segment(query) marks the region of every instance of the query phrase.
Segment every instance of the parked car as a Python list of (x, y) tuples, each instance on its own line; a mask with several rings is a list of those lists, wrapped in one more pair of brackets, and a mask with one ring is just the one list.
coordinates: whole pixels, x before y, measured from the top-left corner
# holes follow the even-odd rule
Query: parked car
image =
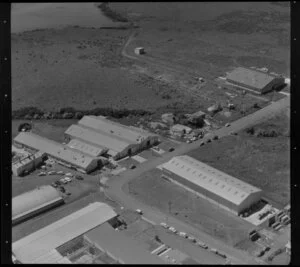
[(51, 186), (55, 188), (59, 187), (58, 186), (56, 183), (52, 183)]
[(255, 254), (256, 257), (260, 257), (264, 255), (265, 251), (263, 250), (258, 250), (260, 251), (256, 251)]
[(70, 192), (66, 192), (67, 195), (71, 195), (71, 193)]
[(193, 142), (189, 139), (185, 142), (187, 143), (191, 143)]
[(48, 171), (47, 175), (48, 174), (49, 175), (53, 175), (57, 173), (54, 171)]
[(62, 171), (58, 171), (57, 174), (62, 175), (64, 175), (64, 172)]
[(175, 150), (172, 146), (171, 149), (170, 147), (168, 151), (171, 152)]
[(42, 172), (38, 173), (38, 176), (45, 176), (47, 174), (45, 172)]
[(129, 169), (135, 169), (137, 167), (133, 164), (132, 163), (129, 167)]
[(165, 223), (164, 222), (160, 223), (161, 226), (167, 229), (169, 226)]
[(63, 178), (59, 180), (62, 184), (67, 184), (69, 182), (64, 179), (66, 178)]
[(233, 135), (237, 135), (237, 133), (236, 132), (232, 132), (229, 134)]
[(72, 182), (72, 179), (69, 177), (65, 177), (65, 179), (64, 177), (65, 181), (70, 182)]
[(62, 193), (65, 193), (66, 191), (64, 187), (62, 186), (59, 187), (59, 188)]
[(188, 239), (192, 241), (192, 242), (196, 242), (196, 238), (192, 236), (188, 236)]
[(186, 237), (187, 239), (187, 234), (184, 232), (179, 232), (179, 236), (184, 237)]
[(203, 146), (204, 144), (203, 140), (201, 143), (200, 141), (200, 146)]
[(219, 138), (218, 135), (214, 135), (213, 138), (213, 140), (217, 140)]
[(225, 126), (225, 127), (229, 127), (230, 125), (230, 123), (226, 123)]
[(218, 251), (217, 250), (216, 254), (224, 258), (227, 258), (226, 254), (222, 252)]
[(205, 249), (209, 248), (208, 247), (206, 244), (200, 241), (196, 242), (197, 245)]
[(61, 186), (61, 182), (59, 181), (55, 181), (54, 183), (59, 186), (60, 184)]
[(75, 178), (79, 180), (84, 180), (84, 178), (82, 176), (78, 175), (76, 175)]
[(141, 215), (143, 214), (142, 210), (138, 209), (136, 209), (136, 212)]
[(178, 231), (173, 227), (169, 227), (169, 229), (171, 232), (176, 233)]
[(67, 173), (64, 175), (72, 177), (74, 175), (71, 173)]
[(209, 143), (211, 142), (211, 139), (209, 137), (206, 142)]

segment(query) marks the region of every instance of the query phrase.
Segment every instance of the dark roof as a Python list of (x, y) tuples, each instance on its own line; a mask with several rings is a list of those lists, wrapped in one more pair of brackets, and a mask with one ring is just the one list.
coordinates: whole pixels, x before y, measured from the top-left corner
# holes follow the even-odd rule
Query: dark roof
[(276, 78), (265, 73), (253, 70), (241, 67), (238, 67), (231, 72), (227, 74), (227, 79), (230, 80), (255, 88), (260, 89), (262, 89), (272, 81)]

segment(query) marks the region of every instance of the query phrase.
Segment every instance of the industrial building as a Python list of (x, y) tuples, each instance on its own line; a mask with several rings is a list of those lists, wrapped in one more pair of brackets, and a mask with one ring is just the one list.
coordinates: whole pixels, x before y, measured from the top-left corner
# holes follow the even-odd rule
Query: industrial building
[(249, 89), (257, 93), (262, 94), (263, 94), (272, 90), (275, 90), (284, 86), (285, 82), (283, 77), (277, 77), (258, 71), (241, 67), (238, 67), (231, 72), (227, 74), (226, 80), (231, 83), (235, 85), (237, 85), (246, 89)]
[(73, 139), (66, 145), (69, 147), (80, 151), (84, 153), (94, 157), (98, 157), (107, 153), (108, 151), (108, 149), (104, 147), (97, 146), (89, 143), (87, 141), (85, 142), (77, 139)]
[(99, 147), (108, 149), (108, 154), (114, 157), (115, 160), (128, 156), (133, 155), (158, 143), (159, 141), (157, 135), (153, 135), (134, 127), (130, 127), (108, 120), (101, 116), (84, 116), (78, 123), (78, 125), (71, 125), (65, 132), (66, 141), (70, 141), (71, 139), (75, 139), (90, 143)]
[(22, 194), (17, 196), (12, 199), (12, 224), (14, 225), (33, 217), (45, 211), (58, 206), (64, 203), (63, 199), (57, 190), (51, 186), (43, 186), (36, 189)]
[(18, 176), (23, 176), (26, 171), (28, 172), (33, 170), (43, 163), (43, 161), (46, 155), (44, 152), (36, 152), (35, 154), (26, 156), (16, 160), (17, 161), (12, 162), (12, 171), (13, 175)]
[(73, 168), (84, 173), (87, 173), (99, 167), (102, 163), (101, 159), (91, 156), (80, 151), (61, 144), (30, 132), (21, 132), (15, 137), (14, 142), (16, 146), (20, 146), (44, 152), (49, 156), (55, 159), (59, 163), (68, 167)]
[(259, 201), (262, 196), (262, 190), (235, 178), (197, 160), (187, 155), (175, 157), (163, 165), (162, 164), (163, 176), (170, 179), (189, 190), (190, 190), (204, 198), (220, 206), (225, 209), (230, 211), (237, 215), (238, 215), (243, 211)]
[(50, 264), (61, 263), (129, 263), (142, 263), (148, 264), (164, 263), (157, 257), (152, 255), (141, 247), (139, 243), (120, 232), (115, 231), (111, 224), (118, 216), (111, 207), (104, 203), (94, 202), (83, 208), (21, 239), (12, 244), (12, 251), (17, 259), (23, 263), (46, 263)]
[(184, 134), (188, 134), (192, 132), (192, 128), (189, 127), (184, 125), (179, 124), (175, 124), (177, 125), (172, 126), (170, 130), (170, 133), (174, 135), (177, 135), (182, 136)]

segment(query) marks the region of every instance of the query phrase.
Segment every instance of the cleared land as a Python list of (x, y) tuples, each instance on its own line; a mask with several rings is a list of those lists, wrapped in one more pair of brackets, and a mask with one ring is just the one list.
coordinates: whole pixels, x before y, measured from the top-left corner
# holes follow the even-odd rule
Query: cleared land
[(254, 126), (255, 132), (270, 132), (274, 130), (279, 136), (275, 137), (265, 137), (248, 134), (246, 130), (241, 132), (238, 136), (231, 136), (225, 137), (219, 140), (206, 145), (187, 154), (193, 157), (229, 174), (264, 190), (266, 197), (281, 207), (287, 204), (290, 200), (290, 153), (289, 134), (289, 110), (285, 111), (267, 122)]
[(201, 230), (232, 245), (235, 245), (247, 237), (247, 231), (253, 226), (240, 218), (230, 214), (224, 210), (204, 199), (198, 197), (186, 190), (160, 177), (162, 171), (155, 169), (135, 179), (125, 186), (124, 190), (133, 195), (141, 201), (158, 208), (167, 214), (170, 213), (187, 222), (195, 226)]

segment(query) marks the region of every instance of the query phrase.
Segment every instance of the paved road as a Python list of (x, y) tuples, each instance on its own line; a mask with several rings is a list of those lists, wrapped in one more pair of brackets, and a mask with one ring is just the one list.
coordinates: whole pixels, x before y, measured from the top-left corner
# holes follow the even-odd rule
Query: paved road
[[(205, 141), (206, 137), (191, 144), (182, 144), (173, 152), (164, 154), (160, 157), (156, 159), (142, 163), (135, 170), (128, 170), (111, 179), (107, 182), (108, 187), (105, 191), (106, 195), (115, 200), (123, 206), (130, 209), (136, 209), (141, 208), (144, 212), (144, 216), (157, 224), (163, 221), (166, 221), (166, 215), (155, 208), (148, 206), (131, 196), (125, 193), (122, 189), (123, 186), (131, 180), (137, 177), (163, 163), (171, 159), (172, 157), (184, 154), (199, 147), (200, 142)], [(180, 231), (190, 233), (196, 237), (207, 243), (210, 247), (214, 247), (230, 255), (232, 259), (232, 263), (245, 264), (257, 264), (257, 260), (252, 257), (247, 253), (236, 249), (204, 233), (201, 232), (192, 226), (173, 217), (168, 217), (168, 223), (172, 225)], [(290, 98), (286, 96), (286, 98), (279, 100), (254, 113), (240, 119), (232, 123), (230, 127), (224, 127), (214, 132), (216, 134), (220, 137), (228, 135), (231, 131), (238, 131), (268, 119), (274, 115), (289, 106)]]

